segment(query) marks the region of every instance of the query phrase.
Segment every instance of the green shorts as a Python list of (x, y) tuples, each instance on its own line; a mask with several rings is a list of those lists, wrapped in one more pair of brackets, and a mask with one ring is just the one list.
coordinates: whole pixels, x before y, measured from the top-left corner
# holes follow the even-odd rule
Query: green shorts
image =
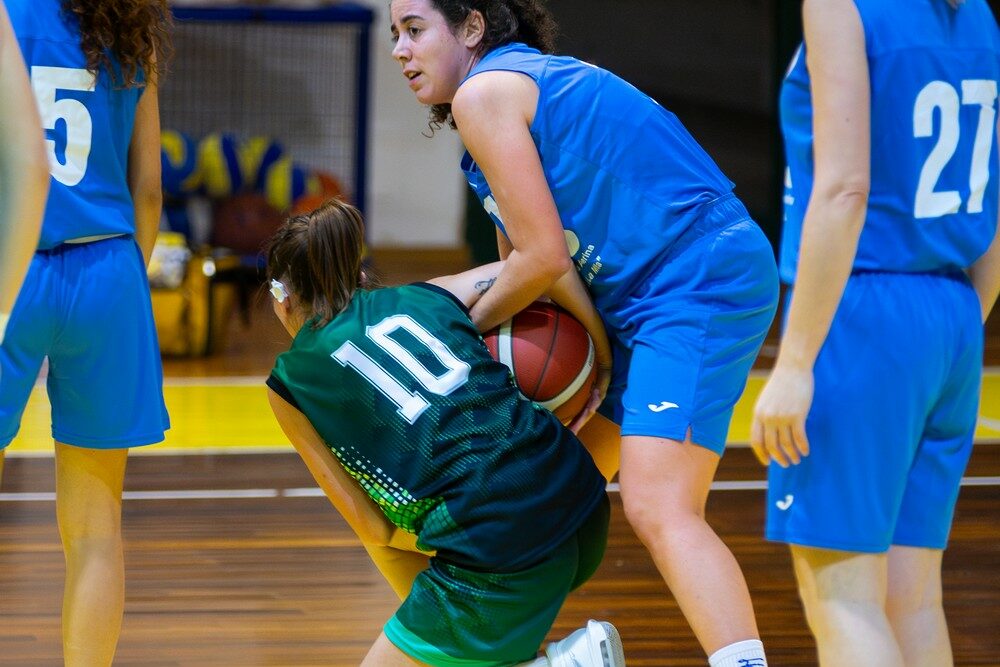
[(549, 553), (543, 561), (527, 569), (511, 573), (497, 573), (472, 570), (454, 565), (438, 557), (432, 558), (430, 567), (418, 575), (408, 596), (383, 630), (392, 643), (415, 660), (437, 667), (496, 667), (515, 664), (534, 659), (569, 592), (587, 581), (597, 569), (606, 549), (610, 508), (606, 496), (575, 534)]

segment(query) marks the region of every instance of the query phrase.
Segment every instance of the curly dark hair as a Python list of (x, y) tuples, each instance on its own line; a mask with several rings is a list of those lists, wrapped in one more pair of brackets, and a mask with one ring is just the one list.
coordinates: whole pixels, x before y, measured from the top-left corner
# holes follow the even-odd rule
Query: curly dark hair
[[(457, 30), (473, 11), (478, 11), (484, 16), (485, 34), (476, 52), (480, 57), (499, 46), (513, 42), (521, 42), (544, 53), (553, 54), (559, 29), (556, 21), (542, 0), (430, 0), (431, 5), (442, 14), (453, 31)], [(429, 124), (432, 132), (446, 124), (454, 130), (456, 126), (451, 113), (451, 103), (432, 105)]]
[[(63, 11), (75, 17), (78, 22), (81, 36), (81, 46), (86, 58), (88, 71), (95, 75), (104, 68), (115, 83), (127, 87), (142, 87), (140, 72), (149, 80), (155, 83), (172, 53), (170, 38), (172, 16), (166, 0), (63, 0)], [(120, 75), (116, 75), (111, 58), (112, 54), (121, 66)]]

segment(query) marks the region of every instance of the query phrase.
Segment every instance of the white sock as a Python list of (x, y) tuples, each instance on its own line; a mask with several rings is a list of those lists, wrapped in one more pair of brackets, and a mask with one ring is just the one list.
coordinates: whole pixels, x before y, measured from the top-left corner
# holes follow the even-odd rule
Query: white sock
[(768, 667), (761, 640), (753, 639), (734, 643), (718, 650), (708, 658), (709, 667)]
[(538, 658), (533, 661), (525, 663), (520, 663), (519, 667), (549, 667), (550, 664), (547, 658), (543, 656)]

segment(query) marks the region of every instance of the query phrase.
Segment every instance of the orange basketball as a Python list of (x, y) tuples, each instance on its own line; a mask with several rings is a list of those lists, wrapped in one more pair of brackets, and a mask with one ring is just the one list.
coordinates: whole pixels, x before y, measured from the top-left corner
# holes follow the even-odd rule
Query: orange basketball
[(534, 302), (510, 320), (484, 334), (484, 339), (492, 355), (510, 368), (522, 394), (552, 411), (563, 423), (567, 423), (583, 409), (591, 393), (596, 377), (595, 354), (593, 343), (582, 324), (566, 311), (555, 304), (544, 302)]

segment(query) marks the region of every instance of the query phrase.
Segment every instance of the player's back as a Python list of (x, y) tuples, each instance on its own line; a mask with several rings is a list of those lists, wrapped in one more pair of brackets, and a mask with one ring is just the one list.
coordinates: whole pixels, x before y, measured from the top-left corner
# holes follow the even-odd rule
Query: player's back
[(506, 367), (492, 359), (462, 304), (447, 293), (428, 284), (370, 291), (358, 290), (347, 309), (322, 328), (303, 327), (289, 351), (279, 356), (269, 385), (278, 379), (347, 469), (395, 524), (418, 534), (423, 545), (469, 565), (508, 568), (524, 566), (572, 534), (603, 494), (604, 481), (584, 449), (548, 411), (520, 398)]
[[(998, 182), (996, 122), (997, 83), (1000, 78), (1000, 42), (996, 22), (984, 0), (970, 0), (955, 11), (945, 0), (855, 0), (864, 28), (871, 90), (871, 179), (868, 211), (854, 268), (909, 272), (959, 270), (969, 265), (987, 249), (996, 226)], [(786, 195), (786, 235), (783, 243), (782, 274), (787, 280), (797, 253), (797, 238), (812, 182), (812, 114), (804, 52), (790, 69), (782, 95), (782, 119), (786, 134), (791, 185)]]
[[(136, 107), (143, 88), (125, 88), (120, 81), (114, 83), (106, 70), (101, 70), (96, 78), (88, 72), (86, 58), (81, 48), (78, 21), (72, 13), (63, 11), (60, 0), (8, 0), (6, 4), (19, 44), (24, 55), (44, 126), (52, 179), (39, 248), (50, 248), (68, 239), (108, 234), (134, 234), (134, 215), (131, 197), (127, 184), (127, 161)], [(118, 72), (118, 66), (112, 57), (112, 65)]]

